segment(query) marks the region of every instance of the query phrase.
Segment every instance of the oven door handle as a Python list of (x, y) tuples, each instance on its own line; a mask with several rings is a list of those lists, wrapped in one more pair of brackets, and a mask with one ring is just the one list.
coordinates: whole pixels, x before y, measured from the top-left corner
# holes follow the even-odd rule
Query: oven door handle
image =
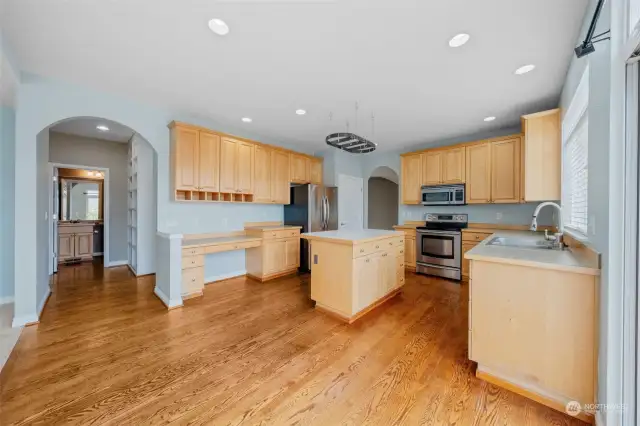
[(434, 230), (417, 230), (417, 234), (418, 233), (422, 235), (434, 234), (439, 235), (443, 235), (456, 236), (461, 235), (461, 232), (454, 231)]

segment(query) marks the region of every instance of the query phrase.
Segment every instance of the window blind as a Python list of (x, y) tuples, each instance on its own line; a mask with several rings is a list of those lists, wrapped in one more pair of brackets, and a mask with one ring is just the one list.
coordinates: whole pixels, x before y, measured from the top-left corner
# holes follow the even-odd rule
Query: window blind
[(587, 236), (588, 208), (588, 115), (585, 109), (582, 116), (565, 141), (563, 148), (563, 201), (562, 199), (564, 225)]

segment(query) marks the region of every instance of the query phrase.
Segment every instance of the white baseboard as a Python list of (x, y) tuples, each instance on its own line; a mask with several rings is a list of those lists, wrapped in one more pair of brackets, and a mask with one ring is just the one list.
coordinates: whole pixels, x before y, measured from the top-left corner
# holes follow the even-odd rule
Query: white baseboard
[(29, 315), (25, 315), (18, 317), (14, 317), (12, 322), (12, 326), (13, 328), (22, 327), (30, 323), (35, 323), (39, 321), (39, 319), (37, 315), (33, 314), (27, 314)]
[(108, 268), (122, 266), (127, 266), (129, 262), (127, 261), (129, 260), (120, 260), (118, 261), (112, 261), (108, 263), (108, 264), (104, 266)]
[(178, 298), (173, 300), (170, 300), (168, 296), (157, 286), (155, 286), (154, 290), (154, 294), (159, 298), (160, 298), (167, 308), (170, 309), (178, 307), (183, 306), (183, 302), (181, 297)]
[(51, 294), (50, 288), (47, 285), (47, 290), (42, 299), (39, 301), (37, 309), (37, 313), (38, 319), (42, 314), (42, 312), (46, 303), (48, 299)]
[(236, 277), (246, 275), (248, 271), (244, 270), (241, 270), (219, 275), (206, 277), (205, 278), (204, 282), (207, 284)]
[(14, 303), (14, 296), (3, 296), (5, 297), (0, 297), (0, 305)]

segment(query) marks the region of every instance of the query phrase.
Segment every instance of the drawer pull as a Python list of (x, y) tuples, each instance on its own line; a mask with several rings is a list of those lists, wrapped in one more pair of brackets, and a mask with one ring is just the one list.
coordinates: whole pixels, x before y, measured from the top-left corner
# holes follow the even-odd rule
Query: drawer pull
[(389, 242), (389, 245), (393, 245), (393, 243), (391, 242)]
[(197, 280), (194, 278), (193, 277), (191, 281), (194, 282)]
[(360, 249), (360, 253), (363, 253), (364, 251), (364, 249)]
[(370, 259), (366, 259), (366, 263), (369, 263), (370, 261)]
[(379, 247), (379, 245), (376, 245), (376, 249), (380, 248)]
[(194, 264), (197, 262), (194, 260), (190, 263)]
[(384, 252), (383, 257), (387, 257), (387, 253), (385, 253)]
[(404, 240), (400, 240), (400, 243), (404, 243)]
[(400, 250), (400, 254), (403, 254), (404, 252), (404, 250)]
[(276, 236), (276, 234), (274, 233), (272, 233), (272, 236)]
[(238, 249), (238, 248), (237, 244), (235, 247), (234, 245), (234, 249)]

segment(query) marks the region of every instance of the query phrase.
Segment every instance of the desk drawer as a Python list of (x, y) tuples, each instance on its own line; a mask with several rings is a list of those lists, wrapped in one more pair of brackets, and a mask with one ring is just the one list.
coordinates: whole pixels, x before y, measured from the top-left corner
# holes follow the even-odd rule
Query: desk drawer
[(265, 240), (280, 239), (295, 237), (299, 237), (300, 233), (300, 229), (289, 229), (285, 230), (263, 231), (263, 237)]
[(202, 292), (204, 285), (204, 267), (200, 267), (196, 268), (192, 268), (183, 270), (182, 275), (182, 282), (181, 295), (188, 295), (200, 292)]
[(183, 248), (182, 251), (182, 256), (193, 256), (200, 255), (204, 254), (204, 248), (202, 247), (192, 247), (190, 248)]
[(393, 246), (389, 246), (389, 241), (385, 240), (376, 241), (359, 244), (353, 246), (353, 257), (355, 258), (365, 256), (380, 251), (387, 250), (392, 253), (394, 250)]
[(185, 270), (183, 269), (195, 268), (204, 266), (204, 257), (203, 255), (200, 255), (196, 256), (183, 256), (182, 261), (182, 269)]
[(241, 242), (237, 243), (223, 244), (205, 247), (205, 254), (217, 253), (222, 252), (240, 250), (249, 248), (258, 247), (261, 245), (261, 241), (257, 240), (258, 241)]

